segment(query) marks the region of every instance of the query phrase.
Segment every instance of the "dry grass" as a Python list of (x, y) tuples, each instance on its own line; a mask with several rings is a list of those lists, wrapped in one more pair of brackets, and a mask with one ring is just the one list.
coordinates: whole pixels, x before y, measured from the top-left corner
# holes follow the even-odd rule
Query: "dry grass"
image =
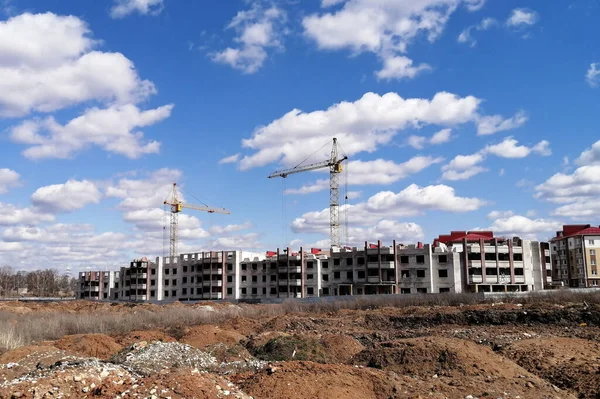
[[(325, 300), (312, 303), (292, 300), (279, 304), (265, 305), (226, 306), (215, 309), (206, 307), (167, 307), (152, 311), (140, 308), (128, 313), (85, 314), (61, 313), (62, 312), (17, 314), (9, 312), (0, 312), (0, 349), (11, 349), (34, 342), (58, 339), (65, 335), (94, 333), (119, 334), (138, 330), (171, 329), (177, 327), (205, 324), (216, 324), (235, 317), (254, 319), (265, 319), (285, 314), (303, 312), (333, 312), (344, 309), (371, 309), (385, 307), (430, 306), (455, 306), (487, 302), (482, 296), (470, 294), (431, 294), (417, 296), (403, 295), (338, 297), (334, 300)], [(514, 296), (509, 295), (492, 301), (515, 302), (526, 304), (547, 303), (575, 303), (600, 304), (600, 292), (588, 293), (579, 293), (566, 290)]]

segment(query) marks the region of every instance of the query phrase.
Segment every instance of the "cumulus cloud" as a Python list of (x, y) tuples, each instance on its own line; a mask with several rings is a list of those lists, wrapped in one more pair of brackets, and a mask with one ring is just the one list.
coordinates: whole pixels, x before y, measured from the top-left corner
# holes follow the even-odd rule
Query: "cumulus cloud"
[(470, 26), (461, 32), (457, 39), (459, 43), (467, 43), (471, 46), (475, 46), (477, 42), (472, 35), (472, 30), (481, 31), (485, 31), (493, 27), (498, 25), (498, 21), (493, 18), (484, 18), (479, 24)]
[(537, 23), (539, 19), (538, 13), (530, 9), (524, 8), (516, 8), (511, 11), (510, 17), (506, 21), (507, 26), (516, 28), (525, 26), (529, 26), (533, 25)]
[(0, 203), (0, 226), (6, 226), (17, 225), (21, 224), (26, 225), (36, 225), (45, 222), (53, 221), (55, 218), (54, 214), (44, 212), (39, 209), (32, 207), (19, 208), (14, 205), (5, 203)]
[(249, 229), (255, 226), (250, 222), (245, 222), (241, 224), (231, 224), (223, 226), (212, 226), (209, 230), (212, 234), (221, 235), (225, 234), (229, 234), (240, 231)]
[(461, 180), (466, 180), (476, 175), (489, 170), (479, 165), (485, 159), (483, 154), (479, 153), (468, 155), (458, 155), (450, 162), (442, 167), (443, 174), (442, 175), (442, 179), (454, 181)]
[(496, 219), (488, 229), (494, 231), (497, 235), (514, 236), (518, 236), (525, 239), (545, 239), (554, 232), (562, 228), (562, 223), (558, 221), (546, 219), (534, 219), (524, 216), (512, 214)]
[(21, 183), (20, 175), (13, 170), (6, 168), (0, 168), (0, 194), (4, 194), (8, 192), (9, 188), (17, 186)]
[(376, 78), (383, 80), (387, 80), (405, 78), (413, 78), (423, 71), (429, 71), (432, 69), (430, 65), (423, 63), (417, 65), (413, 65), (413, 60), (405, 56), (390, 56), (383, 59), (383, 68), (376, 72)]
[(427, 143), (434, 145), (437, 145), (445, 143), (451, 140), (452, 129), (448, 128), (439, 131), (434, 134), (431, 138), (427, 138), (422, 136), (411, 135), (407, 140), (408, 145), (416, 149), (423, 149)]
[(157, 91), (152, 83), (139, 77), (132, 62), (122, 54), (93, 51), (100, 42), (91, 38), (91, 32), (85, 22), (75, 16), (60, 16), (52, 13), (38, 14), (25, 13), (0, 22), (0, 104), (0, 116), (9, 117), (22, 116), (32, 112), (49, 112), (92, 100), (116, 103), (134, 103), (145, 99)]
[(164, 7), (164, 0), (114, 0), (114, 4), (109, 11), (112, 18), (122, 18), (136, 12), (143, 15), (157, 15), (161, 13)]
[[(440, 185), (421, 187), (413, 183), (400, 192), (384, 191), (375, 194), (365, 201), (354, 205), (345, 205), (340, 207), (340, 212), (347, 212), (348, 220), (357, 226), (371, 226), (381, 220), (385, 219), (420, 215), (429, 210), (434, 210), (458, 213), (470, 212), (478, 209), (487, 204), (487, 201), (477, 198), (462, 197), (456, 196), (454, 188), (444, 185)], [(329, 208), (320, 211), (309, 212), (294, 220), (291, 228), (296, 232), (317, 232), (329, 227)]]
[[(385, 185), (398, 181), (421, 171), (434, 164), (442, 162), (444, 158), (436, 158), (428, 156), (416, 156), (403, 163), (399, 164), (389, 160), (378, 159), (371, 161), (362, 161), (358, 160), (349, 162), (347, 166), (348, 171), (348, 185), (369, 185), (376, 184)], [(329, 188), (329, 179), (321, 179), (313, 183), (297, 189), (289, 189), (285, 190), (285, 194), (308, 194), (324, 190)]]
[(212, 54), (212, 60), (218, 63), (226, 64), (247, 74), (255, 73), (261, 68), (268, 57), (268, 49), (283, 49), (283, 44), (282, 40), (284, 31), (283, 26), (287, 19), (285, 11), (273, 5), (266, 9), (261, 1), (253, 3), (249, 10), (239, 11), (226, 28), (236, 30), (237, 35), (234, 40), (238, 45)]
[(211, 242), (211, 248), (220, 249), (225, 249), (229, 250), (234, 249), (255, 250), (263, 247), (259, 240), (260, 236), (258, 233), (249, 233), (241, 235), (234, 235), (226, 237), (220, 237), (216, 239)]
[(219, 160), (218, 163), (221, 164), (237, 163), (239, 161), (241, 154), (238, 153), (233, 155), (225, 157)]
[[(158, 170), (144, 173), (144, 175), (137, 179), (128, 177), (122, 178), (117, 182), (109, 184), (105, 192), (106, 196), (121, 199), (119, 208), (127, 211), (156, 208), (161, 206), (171, 191), (173, 183), (179, 181), (183, 175), (181, 171), (176, 169), (163, 168)], [(180, 199), (185, 200), (184, 196), (178, 192)]]
[(488, 135), (503, 131), (515, 129), (523, 126), (527, 122), (528, 118), (524, 111), (520, 111), (512, 117), (507, 119), (503, 118), (501, 115), (485, 116), (480, 118), (478, 122), (477, 131), (477, 135)]
[(505, 140), (497, 144), (488, 145), (476, 153), (468, 155), (458, 155), (450, 162), (442, 167), (442, 179), (449, 180), (466, 180), (476, 175), (489, 170), (480, 165), (489, 154), (504, 158), (523, 158), (535, 153), (544, 156), (552, 155), (549, 146), (550, 142), (543, 140), (532, 147), (528, 147), (523, 145), (518, 146), (518, 141), (509, 136)]
[[(327, 109), (307, 113), (295, 109), (267, 125), (257, 128), (251, 138), (242, 141), (243, 147), (256, 151), (254, 154), (244, 156), (240, 161), (240, 168), (244, 170), (280, 161), (284, 166), (294, 166), (312, 154), (315, 148), (323, 147), (324, 137), (322, 132), (327, 132), (338, 139), (346, 155), (350, 156), (362, 152), (374, 152), (380, 145), (387, 144), (400, 130), (418, 125), (432, 125), (453, 126), (476, 120), (480, 100), (472, 96), (460, 97), (446, 92), (439, 92), (431, 99), (404, 99), (395, 93), (388, 93), (382, 96), (374, 93), (367, 93), (360, 99), (354, 102), (342, 102)], [(320, 155), (324, 160), (329, 157), (328, 149), (324, 148)]]
[(590, 86), (594, 88), (599, 86), (600, 80), (600, 70), (599, 68), (600, 64), (598, 63), (591, 63), (589, 69), (587, 70), (586, 77), (586, 81)]
[(500, 143), (486, 146), (483, 150), (483, 153), (492, 154), (504, 158), (523, 158), (528, 156), (533, 152), (543, 156), (547, 156), (551, 155), (551, 151), (549, 147), (549, 142), (544, 139), (531, 148), (523, 145), (519, 146), (517, 140), (511, 137), (509, 137)]
[(575, 163), (582, 166), (589, 165), (600, 165), (600, 140), (593, 143), (591, 147), (583, 151), (580, 156), (576, 159)]
[(42, 187), (38, 189), (32, 194), (31, 199), (32, 203), (38, 208), (50, 213), (57, 212), (68, 212), (80, 209), (89, 204), (99, 203), (102, 197), (102, 195), (94, 183), (86, 180), (80, 181), (74, 180), (70, 180), (63, 184), (59, 184)]
[(64, 125), (60, 125), (52, 116), (42, 120), (28, 120), (10, 129), (10, 136), (13, 142), (30, 145), (22, 154), (26, 157), (32, 159), (61, 158), (69, 158), (88, 147), (94, 145), (107, 151), (135, 159), (145, 154), (157, 153), (160, 148), (160, 143), (156, 141), (145, 141), (143, 133), (135, 129), (150, 126), (170, 116), (173, 105), (163, 106), (153, 110), (141, 111), (135, 105), (129, 104), (121, 106), (112, 106), (106, 109), (93, 108), (86, 110), (84, 114), (70, 121)]
[(484, 2), (480, 0), (432, 0), (410, 1), (386, 1), (374, 2), (370, 0), (325, 1), (321, 4), (326, 8), (343, 3), (341, 8), (320, 13), (316, 13), (306, 16), (302, 21), (305, 35), (315, 42), (320, 50), (338, 50), (347, 49), (355, 53), (372, 52), (382, 60), (383, 68), (375, 74), (379, 79), (412, 78), (431, 68), (428, 64), (414, 65), (413, 61), (405, 55), (408, 47), (417, 37), (423, 35), (432, 43), (441, 35), (452, 13), (456, 10), (458, 4), (464, 4), (471, 12), (480, 8)]

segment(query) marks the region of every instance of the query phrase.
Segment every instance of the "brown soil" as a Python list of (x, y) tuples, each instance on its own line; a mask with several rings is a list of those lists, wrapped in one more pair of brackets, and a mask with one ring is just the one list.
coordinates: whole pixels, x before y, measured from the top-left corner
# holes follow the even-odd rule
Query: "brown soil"
[(119, 352), (122, 348), (112, 337), (102, 334), (79, 334), (77, 335), (69, 335), (57, 340), (54, 344), (57, 348), (61, 349), (84, 356), (95, 357), (101, 359), (107, 359), (111, 356)]
[(137, 342), (143, 341), (150, 342), (160, 341), (167, 342), (173, 342), (177, 340), (165, 333), (161, 331), (153, 330), (148, 331), (135, 331), (122, 335), (115, 337), (115, 341), (120, 345), (124, 347), (131, 345)]
[(514, 343), (505, 350), (506, 356), (512, 359), (518, 364), (535, 374), (551, 382), (561, 388), (578, 392), (581, 399), (595, 399), (600, 397), (600, 343), (588, 340), (572, 338), (549, 338), (547, 339), (530, 339)]
[[(376, 309), (289, 313), (277, 316), (273, 306), (216, 303), (156, 305), (144, 304), (111, 304), (74, 301), (66, 303), (0, 303), (0, 311), (11, 311), (10, 319), (28, 318), (37, 313), (64, 312), (79, 314), (144, 313), (189, 307), (200, 308), (224, 322), (189, 327), (181, 323), (152, 330), (123, 333), (125, 327), (113, 336), (98, 334), (72, 335), (57, 340), (19, 348), (0, 355), (0, 398), (10, 398), (16, 391), (24, 398), (60, 397), (65, 398), (131, 398), (135, 397), (184, 398), (321, 398), (429, 398), (438, 399), (491, 398), (516, 399), (599, 398), (600, 387), (600, 306), (574, 303), (557, 304), (486, 304), (459, 306), (388, 307)], [(164, 364), (139, 376), (127, 363), (129, 348), (141, 359), (136, 366)], [(186, 353), (207, 360), (203, 366), (188, 361)], [(155, 342), (174, 343), (161, 345), (158, 353), (147, 351)], [(239, 318), (239, 309), (250, 309), (252, 318)], [(163, 348), (178, 348), (162, 360)], [(222, 310), (235, 317), (227, 319), (217, 317)], [(92, 358), (109, 359), (103, 363)], [(120, 351), (121, 356), (111, 356)]]
[(199, 348), (203, 348), (209, 345), (219, 344), (219, 343), (227, 345), (233, 345), (246, 338), (245, 336), (237, 332), (223, 329), (218, 326), (208, 325), (201, 325), (188, 328), (185, 329), (183, 337), (178, 341)]

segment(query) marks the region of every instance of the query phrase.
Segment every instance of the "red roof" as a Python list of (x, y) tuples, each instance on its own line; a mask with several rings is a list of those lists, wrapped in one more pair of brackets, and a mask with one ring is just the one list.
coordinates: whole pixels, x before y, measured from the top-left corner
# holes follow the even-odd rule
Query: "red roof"
[(438, 238), (434, 240), (434, 246), (441, 242), (445, 244), (461, 242), (465, 239), (470, 242), (478, 241), (482, 240), (489, 241), (494, 239), (494, 234), (490, 231), (452, 231), (450, 235), (440, 235)]
[(570, 237), (582, 235), (600, 235), (600, 227), (593, 227), (588, 224), (584, 225), (567, 225), (563, 226), (563, 230), (558, 232), (556, 237), (555, 237), (550, 241), (554, 241), (565, 238)]

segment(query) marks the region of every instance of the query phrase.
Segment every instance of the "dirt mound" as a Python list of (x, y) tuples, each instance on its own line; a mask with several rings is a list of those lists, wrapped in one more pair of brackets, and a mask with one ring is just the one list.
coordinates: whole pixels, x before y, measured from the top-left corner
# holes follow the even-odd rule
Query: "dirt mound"
[(263, 398), (293, 399), (300, 398), (322, 399), (339, 398), (348, 398), (359, 399), (368, 398), (379, 399), (398, 398), (402, 397), (392, 382), (387, 379), (385, 373), (378, 371), (358, 368), (350, 366), (337, 366), (318, 364), (310, 362), (292, 362), (280, 364), (259, 373), (234, 376), (234, 381), (247, 393), (258, 399)]
[(60, 349), (66, 350), (80, 355), (94, 357), (101, 359), (106, 359), (119, 352), (122, 348), (113, 338), (103, 334), (80, 334), (76, 335), (69, 335), (64, 337), (59, 340), (54, 342), (54, 346)]
[(514, 378), (527, 372), (511, 362), (494, 353), (488, 348), (468, 341), (437, 337), (427, 337), (393, 341), (380, 344), (373, 348), (366, 349), (356, 355), (352, 360), (354, 364), (394, 371), (396, 373), (422, 377), (436, 375), (443, 376), (491, 376), (507, 378)]
[(208, 345), (212, 345), (221, 343), (227, 345), (233, 345), (246, 338), (245, 336), (237, 332), (225, 329), (212, 325), (199, 325), (201, 326), (196, 326), (185, 329), (184, 336), (179, 341), (181, 342), (197, 348), (204, 348)]
[(151, 330), (147, 331), (135, 331), (122, 335), (115, 337), (115, 341), (122, 346), (125, 347), (129, 346), (137, 342), (143, 341), (150, 342), (160, 341), (165, 342), (173, 342), (176, 340), (167, 334), (161, 331), (155, 330)]
[(247, 343), (247, 347), (251, 354), (259, 359), (269, 361), (276, 361), (307, 360), (322, 363), (327, 363), (329, 359), (327, 352), (324, 346), (317, 337), (297, 334), (293, 335), (281, 336), (271, 339), (263, 345), (255, 345), (252, 340)]
[(336, 362), (343, 363), (347, 362), (355, 355), (365, 349), (365, 348), (359, 341), (352, 337), (340, 334), (326, 334), (321, 338), (321, 342), (331, 362)]
[(580, 399), (597, 399), (600, 394), (600, 380), (598, 376), (600, 368), (600, 344), (589, 340), (570, 338), (546, 338), (544, 339), (533, 339), (517, 342), (511, 345), (503, 351), (505, 355), (532, 373), (549, 381), (559, 387), (579, 394)]

